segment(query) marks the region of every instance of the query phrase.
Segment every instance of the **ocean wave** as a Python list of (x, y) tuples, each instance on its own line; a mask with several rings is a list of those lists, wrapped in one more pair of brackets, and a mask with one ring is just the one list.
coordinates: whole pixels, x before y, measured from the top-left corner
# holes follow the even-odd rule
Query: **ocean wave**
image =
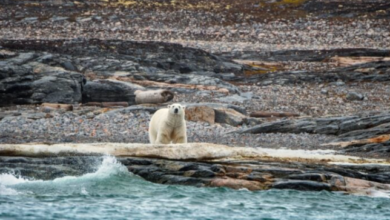
[(13, 187), (20, 188), (19, 186), (48, 186), (53, 187), (67, 185), (73, 185), (77, 184), (81, 185), (80, 189), (80, 193), (84, 195), (89, 195), (86, 189), (82, 183), (91, 182), (96, 182), (110, 178), (114, 176), (127, 175), (131, 175), (127, 168), (117, 161), (115, 157), (109, 156), (105, 156), (101, 164), (94, 173), (88, 173), (81, 176), (66, 176), (54, 179), (55, 180), (40, 180), (28, 179), (17, 175), (13, 173), (4, 173), (0, 174), (0, 195), (16, 195), (22, 193)]

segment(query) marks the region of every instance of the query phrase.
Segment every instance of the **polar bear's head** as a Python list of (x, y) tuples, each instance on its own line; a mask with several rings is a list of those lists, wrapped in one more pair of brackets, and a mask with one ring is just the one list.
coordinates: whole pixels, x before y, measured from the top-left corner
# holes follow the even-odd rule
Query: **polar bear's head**
[(179, 115), (184, 115), (185, 113), (185, 107), (177, 103), (174, 103), (176, 104), (168, 105), (169, 112), (170, 114)]

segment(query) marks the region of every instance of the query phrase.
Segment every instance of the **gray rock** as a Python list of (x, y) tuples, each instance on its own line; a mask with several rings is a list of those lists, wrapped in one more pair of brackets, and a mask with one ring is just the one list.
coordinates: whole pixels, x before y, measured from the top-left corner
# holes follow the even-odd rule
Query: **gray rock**
[(50, 19), (50, 20), (54, 22), (58, 22), (67, 20), (70, 18), (67, 17), (55, 16)]
[(215, 113), (215, 122), (217, 123), (221, 123), (228, 124), (235, 127), (243, 124), (245, 119), (246, 119), (246, 116), (232, 109), (222, 109), (216, 108), (218, 109), (214, 109)]
[[(81, 102), (81, 93), (85, 81), (84, 76), (78, 73), (65, 70), (61, 68), (53, 67), (43, 64), (34, 62), (26, 63), (34, 57), (34, 54), (22, 54), (15, 58), (11, 59), (6, 63), (0, 63), (0, 106), (19, 104), (38, 104), (43, 102), (60, 103), (70, 103)], [(20, 63), (25, 63), (24, 65), (20, 65)], [(15, 65), (11, 63), (19, 64)]]
[(339, 86), (343, 86), (346, 84), (342, 81), (338, 81), (334, 83), (334, 85)]
[(235, 94), (231, 96), (227, 96), (219, 98), (217, 99), (221, 102), (230, 103), (238, 102), (236, 103), (243, 103), (245, 101), (251, 100), (245, 97), (240, 96), (240, 95)]
[(83, 95), (83, 103), (90, 102), (128, 102), (130, 106), (135, 104), (135, 96), (134, 92), (137, 90), (144, 90), (144, 87), (134, 84), (120, 81), (116, 80), (96, 80), (87, 82), (84, 88)]
[(331, 191), (331, 185), (330, 185), (326, 183), (321, 183), (312, 181), (298, 180), (291, 180), (289, 181), (283, 181), (275, 183), (272, 187), (278, 189), (292, 189), (296, 190), (315, 191), (320, 191), (322, 190)]
[(346, 95), (346, 99), (350, 101), (360, 101), (364, 99), (364, 95), (361, 94), (356, 92), (350, 92)]
[(38, 17), (29, 17), (24, 19), (23, 18), (22, 22), (29, 23), (36, 23), (38, 21)]
[(199, 106), (206, 106), (215, 109), (219, 108), (232, 109), (244, 115), (248, 114), (247, 113), (245, 108), (240, 106), (230, 104), (214, 103), (180, 103), (184, 106), (192, 107)]
[[(316, 118), (309, 118), (293, 120), (285, 120), (273, 122), (265, 123), (249, 128), (236, 131), (238, 133), (296, 133), (296, 134), (304, 132), (309, 133), (325, 134), (334, 135), (339, 135), (358, 130), (366, 129), (390, 123), (390, 114), (381, 114), (383, 115), (363, 116), (336, 117)], [(383, 132), (387, 131), (387, 127), (378, 127), (378, 129), (383, 131)]]
[(33, 60), (35, 58), (38, 56), (36, 53), (32, 52), (27, 52), (29, 53), (21, 53), (16, 57), (12, 58), (8, 60), (6, 61), (8, 62), (17, 65), (21, 65)]

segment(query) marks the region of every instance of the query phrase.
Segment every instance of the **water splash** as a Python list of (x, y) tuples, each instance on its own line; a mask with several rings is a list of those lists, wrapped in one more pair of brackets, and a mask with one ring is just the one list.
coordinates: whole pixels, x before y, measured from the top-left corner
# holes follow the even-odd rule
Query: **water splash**
[(81, 176), (68, 176), (57, 178), (53, 180), (32, 180), (21, 177), (16, 175), (12, 173), (6, 173), (0, 174), (0, 195), (16, 195), (22, 193), (13, 188), (20, 188), (17, 186), (31, 186), (44, 187), (46, 186), (51, 188), (74, 185), (81, 185), (81, 190), (79, 187), (78, 192), (84, 195), (88, 195), (88, 192), (85, 186), (88, 182), (98, 182), (102, 180), (108, 179), (113, 176), (131, 175), (125, 166), (124, 166), (117, 161), (115, 157), (109, 156), (105, 156), (101, 164), (96, 171), (92, 173), (88, 173)]

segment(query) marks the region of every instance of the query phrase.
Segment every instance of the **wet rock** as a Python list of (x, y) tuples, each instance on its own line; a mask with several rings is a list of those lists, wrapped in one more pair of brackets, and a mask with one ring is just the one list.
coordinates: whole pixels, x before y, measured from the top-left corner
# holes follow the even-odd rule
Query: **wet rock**
[[(363, 193), (374, 187), (378, 190), (389, 190), (390, 177), (389, 166), (371, 164), (367, 165), (327, 165), (320, 163), (301, 162), (299, 163), (276, 159), (267, 161), (237, 160), (232, 159), (223, 161), (202, 159), (195, 161), (185, 161), (138, 157), (118, 157), (118, 161), (127, 167), (129, 171), (149, 181), (162, 184), (170, 184), (187, 185), (201, 187), (205, 186), (214, 187), (226, 187), (234, 189), (265, 190), (274, 188), (279, 189), (288, 189), (318, 191), (324, 190), (329, 191), (345, 191), (351, 193)], [(87, 172), (91, 172), (94, 167), (102, 161), (101, 157), (86, 156), (34, 157), (2, 156), (0, 160), (0, 172), (16, 172), (24, 177), (44, 179), (52, 179), (68, 175), (81, 175)]]
[(212, 179), (208, 186), (215, 187), (226, 187), (236, 189), (241, 189), (258, 190), (262, 190), (267, 188), (267, 186), (266, 185), (256, 181), (243, 180), (239, 179), (227, 178), (214, 178), (216, 179)]
[(320, 191), (322, 190), (331, 191), (331, 187), (329, 184), (325, 183), (321, 183), (313, 181), (303, 181), (295, 180), (291, 180), (289, 181), (283, 181), (275, 183), (272, 187), (272, 188), (281, 189), (292, 189), (296, 190), (313, 191)]
[(52, 180), (56, 178), (67, 176), (78, 176), (89, 172), (93, 172), (95, 168), (95, 165), (101, 163), (101, 158), (91, 157), (55, 157), (41, 158), (19, 157), (0, 157), (0, 173), (10, 173), (10, 172), (18, 174), (24, 177), (37, 179), (48, 180)]

